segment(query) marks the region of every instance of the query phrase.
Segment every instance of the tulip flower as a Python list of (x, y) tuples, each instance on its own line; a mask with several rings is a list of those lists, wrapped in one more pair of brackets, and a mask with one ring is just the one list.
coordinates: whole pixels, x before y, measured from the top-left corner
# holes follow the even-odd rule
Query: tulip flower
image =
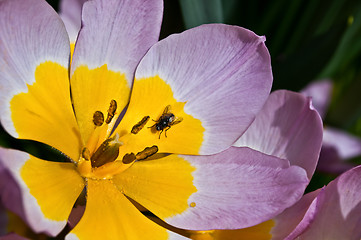
[(44, 232), (55, 237), (64, 227), (75, 202), (82, 191), (86, 190), (86, 205), (84, 215), (65, 239), (184, 239), (179, 235), (166, 229), (144, 216), (132, 202), (139, 204), (167, 223), (180, 228), (200, 230), (241, 228), (255, 225), (280, 213), (300, 199), (308, 182), (307, 173), (304, 168), (290, 165), (288, 160), (262, 153), (246, 147), (238, 148), (231, 146), (248, 128), (268, 97), (272, 82), (272, 76), (269, 53), (265, 45), (265, 38), (241, 27), (218, 24), (205, 25), (171, 36), (158, 42), (163, 6), (161, 0), (136, 1), (98, 0), (85, 2), (82, 9), (82, 24), (71, 56), (71, 42), (61, 17), (43, 0), (2, 0), (0, 4), (0, 95), (0, 120), (6, 131), (14, 137), (42, 142), (55, 148), (67, 157), (67, 163), (42, 160), (28, 153), (9, 149), (0, 149), (0, 159), (19, 186), (25, 221), (37, 232)]

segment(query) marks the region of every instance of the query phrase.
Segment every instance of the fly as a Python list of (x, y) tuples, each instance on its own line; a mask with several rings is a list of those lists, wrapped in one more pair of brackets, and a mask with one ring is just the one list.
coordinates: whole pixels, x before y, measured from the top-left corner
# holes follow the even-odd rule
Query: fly
[(184, 119), (180, 117), (178, 118), (176, 118), (174, 114), (170, 112), (170, 105), (167, 105), (162, 114), (153, 126), (152, 126), (149, 128), (156, 127), (154, 128), (158, 131), (160, 131), (159, 138), (160, 140), (160, 137), (163, 131), (165, 132), (165, 137), (167, 137), (166, 133), (171, 127), (172, 126), (179, 123)]

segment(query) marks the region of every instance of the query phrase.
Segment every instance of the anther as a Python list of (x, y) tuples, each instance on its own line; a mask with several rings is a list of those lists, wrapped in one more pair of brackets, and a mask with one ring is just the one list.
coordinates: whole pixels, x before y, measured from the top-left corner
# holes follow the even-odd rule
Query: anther
[(106, 139), (99, 147), (91, 157), (91, 163), (93, 167), (99, 167), (107, 163), (112, 162), (118, 157), (119, 153), (119, 148), (122, 144), (118, 139), (118, 135), (114, 136), (114, 137)]
[(153, 147), (147, 147), (142, 151), (137, 153), (136, 155), (136, 159), (139, 160), (143, 160), (153, 155), (158, 152), (158, 147), (155, 145), (151, 146)]
[(89, 161), (90, 159), (90, 152), (88, 148), (84, 147), (82, 151), (82, 158), (84, 158), (84, 159)]
[(103, 124), (104, 120), (104, 116), (102, 112), (100, 111), (96, 111), (93, 115), (93, 123), (97, 126), (101, 126)]
[(105, 122), (108, 124), (110, 123), (113, 118), (117, 108), (117, 102), (115, 100), (111, 100), (110, 105), (108, 111), (107, 117)]
[(143, 117), (141, 121), (140, 121), (132, 127), (131, 133), (136, 134), (144, 127), (150, 118), (149, 116), (144, 116), (146, 117)]
[(123, 163), (125, 164), (129, 164), (136, 160), (136, 157), (134, 153), (128, 153), (126, 154), (125, 154), (122, 160)]

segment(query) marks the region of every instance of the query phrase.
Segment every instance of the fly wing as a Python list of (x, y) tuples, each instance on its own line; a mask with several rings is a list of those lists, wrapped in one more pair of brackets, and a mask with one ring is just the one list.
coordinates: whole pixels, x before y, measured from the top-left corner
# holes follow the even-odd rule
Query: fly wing
[(179, 123), (184, 120), (183, 119), (182, 117), (178, 117), (173, 121), (168, 124), (170, 125), (174, 125)]
[(169, 113), (171, 109), (171, 106), (169, 105), (167, 105), (164, 110), (162, 115)]

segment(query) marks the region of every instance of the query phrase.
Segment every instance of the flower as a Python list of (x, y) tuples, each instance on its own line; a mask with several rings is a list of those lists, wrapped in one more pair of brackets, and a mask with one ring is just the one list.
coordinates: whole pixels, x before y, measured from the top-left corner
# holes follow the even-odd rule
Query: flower
[[(313, 104), (313, 98), (303, 96), (302, 94), (284, 90), (279, 90), (272, 93), (252, 124), (246, 132), (240, 138), (235, 144), (237, 146), (248, 146), (261, 152), (289, 160), (291, 165), (299, 166), (306, 170), (309, 181), (310, 181), (315, 171), (321, 151), (323, 134), (323, 126), (321, 117)], [(252, 235), (252, 239), (283, 239), (285, 232), (293, 230), (292, 225), (299, 215), (295, 210), (294, 215), (287, 215), (287, 211), (300, 205), (300, 201), (294, 205), (275, 217), (262, 223), (246, 229), (234, 230), (224, 232), (220, 231), (214, 233), (218, 238), (214, 239), (242, 239)], [(288, 216), (286, 220), (284, 216)]]
[(306, 194), (295, 204), (271, 220), (247, 229), (233, 230), (223, 230), (200, 232), (193, 232), (192, 239), (198, 240), (211, 240), (220, 239), (224, 240), (247, 239), (271, 239), (275, 240), (310, 239), (360, 239), (361, 235), (360, 226), (361, 201), (360, 188), (361, 166), (357, 166), (341, 175), (324, 187)]
[(277, 217), (283, 224), (283, 230), (281, 231), (281, 223), (279, 227), (279, 234), (276, 239), (360, 239), (361, 235), (360, 226), (361, 214), (361, 189), (360, 185), (361, 173), (361, 166), (356, 167), (347, 171), (332, 181), (326, 186), (313, 192), (307, 194), (296, 204)]
[(274, 92), (270, 95), (262, 109), (257, 116), (255, 120), (248, 129), (237, 141), (233, 146), (242, 147), (248, 147), (270, 155), (289, 160), (291, 165), (299, 166), (306, 170), (309, 181), (311, 179), (317, 165), (321, 147), (323, 130), (322, 121), (321, 117), (315, 109), (311, 98), (302, 96), (301, 94), (285, 90), (279, 90)]
[[(329, 126), (325, 126), (323, 136), (323, 144), (318, 165), (318, 170), (325, 172), (339, 174), (352, 168), (354, 165), (346, 161), (349, 159), (361, 155), (361, 139), (346, 132)], [(325, 79), (310, 84), (300, 92), (306, 96), (312, 96), (315, 107), (323, 119), (327, 112), (328, 107), (330, 103), (333, 86), (332, 81)]]
[(281, 212), (300, 198), (308, 181), (305, 170), (296, 166), (290, 166), (288, 161), (246, 148), (230, 147), (252, 122), (268, 96), (272, 81), (270, 57), (264, 43), (265, 39), (243, 28), (219, 24), (204, 25), (169, 37), (157, 43), (163, 7), (161, 0), (136, 1), (98, 0), (85, 2), (82, 12), (82, 25), (74, 47), (74, 52), (70, 61), (71, 44), (62, 21), (46, 2), (39, 0), (2, 0), (0, 4), (0, 57), (0, 93), (0, 119), (5, 129), (14, 137), (42, 142), (57, 149), (68, 157), (69, 162), (49, 162), (20, 151), (0, 148), (0, 159), (18, 183), (21, 193), (25, 219), (36, 232), (45, 232), (54, 236), (63, 229), (76, 200), (85, 187), (87, 196), (84, 216), (65, 239), (153, 239), (181, 239), (182, 237), (161, 227), (143, 215), (131, 202), (137, 202), (167, 223), (180, 228), (203, 230), (218, 228), (240, 228), (257, 224)]

